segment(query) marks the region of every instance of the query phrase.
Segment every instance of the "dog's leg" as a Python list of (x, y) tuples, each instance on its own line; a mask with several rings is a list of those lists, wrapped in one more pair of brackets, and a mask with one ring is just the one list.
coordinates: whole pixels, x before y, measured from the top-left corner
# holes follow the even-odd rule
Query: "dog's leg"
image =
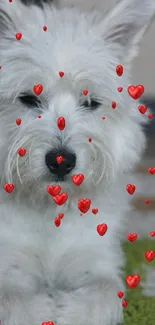
[(54, 303), (52, 299), (45, 294), (39, 294), (32, 297), (25, 295), (17, 295), (13, 294), (11, 295), (10, 293), (3, 295), (2, 291), (0, 294), (0, 314), (1, 324), (4, 325), (40, 325), (44, 322), (50, 321), (50, 320), (54, 322)]
[(57, 298), (57, 317), (56, 317), (58, 325), (115, 325), (121, 323), (123, 319), (123, 308), (120, 300), (117, 296), (117, 291), (122, 290), (123, 286), (120, 280), (116, 278), (104, 277), (103, 278), (97, 279), (92, 284), (78, 289), (72, 292), (68, 293), (63, 292), (59, 292)]
[(33, 251), (28, 249), (19, 250), (17, 243), (16, 246), (6, 245), (8, 244), (3, 241), (0, 246), (0, 255), (1, 259), (0, 268), (0, 318), (2, 325), (41, 325), (43, 322), (54, 319), (54, 301), (51, 295), (48, 295), (47, 288), (40, 266), (39, 260)]

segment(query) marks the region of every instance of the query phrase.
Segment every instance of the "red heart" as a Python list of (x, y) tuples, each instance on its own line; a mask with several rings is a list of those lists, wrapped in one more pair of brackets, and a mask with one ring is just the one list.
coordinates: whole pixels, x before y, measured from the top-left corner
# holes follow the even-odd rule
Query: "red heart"
[(138, 109), (141, 114), (145, 114), (147, 110), (147, 107), (143, 105), (139, 105), (138, 108)]
[(155, 167), (151, 168), (148, 168), (149, 173), (151, 174), (155, 174)]
[(140, 276), (136, 274), (131, 276), (130, 275), (126, 277), (126, 282), (128, 286), (132, 289), (136, 288), (138, 285), (140, 281)]
[(155, 251), (151, 250), (149, 252), (148, 250), (145, 254), (145, 257), (148, 262), (150, 262), (154, 260), (155, 256)]
[(26, 149), (22, 148), (19, 148), (17, 151), (17, 152), (21, 158), (22, 157), (26, 154)]
[(22, 120), (19, 118), (16, 119), (16, 124), (19, 126), (21, 124)]
[(118, 92), (122, 92), (123, 91), (123, 87), (119, 87), (117, 88)]
[(106, 224), (99, 224), (96, 229), (97, 229), (98, 234), (101, 236), (102, 236), (106, 233), (108, 228)]
[(115, 104), (117, 103), (113, 101), (111, 105), (113, 109), (115, 109), (117, 104)]
[(134, 234), (127, 233), (129, 234), (126, 234), (127, 239), (131, 242), (133, 242), (138, 238), (138, 234), (136, 233), (132, 233)]
[(57, 121), (57, 125), (60, 131), (61, 129), (61, 131), (64, 130), (65, 126), (65, 121), (64, 117), (59, 117)]
[(93, 214), (97, 214), (98, 213), (98, 209), (96, 208), (97, 209), (93, 208), (92, 207), (92, 212)]
[(64, 72), (60, 71), (58, 72), (60, 73), (58, 73), (61, 78), (64, 76)]
[(150, 204), (150, 200), (146, 199), (145, 202), (146, 204)]
[(3, 187), (4, 189), (7, 193), (11, 193), (14, 189), (14, 184), (10, 184), (6, 183), (6, 185), (5, 183)]
[(57, 205), (61, 206), (62, 205), (67, 201), (68, 197), (67, 193), (63, 193), (59, 194), (53, 197), (53, 199)]
[(128, 302), (125, 300), (123, 300), (122, 303), (122, 307), (125, 308), (128, 306)]
[(59, 216), (55, 218), (54, 221), (56, 227), (59, 227), (61, 223), (61, 220)]
[(135, 185), (131, 184), (127, 184), (126, 187), (127, 192), (131, 195), (134, 194), (136, 188)]
[(78, 175), (73, 175), (72, 178), (72, 180), (76, 186), (77, 186), (81, 185), (84, 180), (84, 175), (82, 174), (76, 174)]
[(87, 198), (88, 199), (79, 199), (78, 202), (78, 208), (82, 213), (86, 213), (90, 208), (91, 202), (91, 200)]
[(38, 96), (42, 93), (43, 89), (43, 86), (40, 84), (38, 84), (34, 86), (33, 89), (34, 92), (36, 96)]
[(83, 94), (85, 97), (88, 93), (88, 89), (84, 89), (82, 93), (83, 93)]
[(151, 237), (155, 237), (155, 231), (152, 231), (149, 233)]
[(18, 34), (17, 32), (15, 36), (17, 40), (20, 40), (22, 37), (22, 33), (19, 32)]
[(47, 192), (53, 197), (59, 194), (61, 190), (61, 187), (59, 185), (55, 186), (50, 185), (48, 186), (47, 187)]
[(43, 26), (43, 30), (46, 31), (47, 31), (47, 26)]
[(63, 156), (57, 156), (56, 159), (57, 163), (60, 164), (61, 164), (63, 160)]
[(148, 113), (148, 118), (151, 119), (155, 116), (151, 113), (149, 115)]
[(140, 85), (135, 86), (131, 85), (128, 87), (128, 92), (131, 97), (136, 100), (137, 99), (141, 97), (141, 96), (144, 92), (144, 86)]
[(118, 76), (122, 76), (123, 72), (123, 66), (121, 65), (117, 65), (116, 70), (116, 72)]
[(120, 299), (124, 296), (124, 292), (119, 291), (118, 293), (117, 291), (117, 295)]
[(59, 213), (58, 217), (61, 219), (63, 219), (64, 215), (64, 213)]
[(42, 325), (54, 325), (54, 322), (50, 321), (46, 322), (43, 322)]

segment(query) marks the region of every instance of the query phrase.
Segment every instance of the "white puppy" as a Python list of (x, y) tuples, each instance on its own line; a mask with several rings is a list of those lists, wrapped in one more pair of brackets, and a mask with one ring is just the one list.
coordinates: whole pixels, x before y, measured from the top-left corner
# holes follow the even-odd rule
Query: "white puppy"
[[(123, 258), (120, 246), (121, 233), (125, 231), (125, 213), (129, 196), (126, 190), (126, 182), (122, 182), (122, 175), (137, 163), (145, 146), (145, 137), (140, 124), (148, 120), (147, 115), (140, 114), (137, 101), (128, 94), (127, 89), (131, 82), (129, 78), (131, 61), (138, 51), (138, 44), (149, 24), (154, 11), (154, 0), (123, 0), (104, 18), (102, 13), (96, 11), (83, 12), (76, 8), (58, 8), (46, 4), (43, 10), (36, 6), (26, 7), (17, 0), (1, 0), (0, 5), (0, 174), (1, 181), (0, 202), (0, 318), (3, 325), (38, 325), (51, 319), (56, 325), (115, 325), (124, 320), (121, 301), (117, 296), (117, 291), (124, 290), (124, 284), (121, 278), (121, 268), (123, 264)], [(58, 205), (47, 191), (48, 185), (61, 186), (61, 193), (67, 193), (68, 198), (64, 204)], [(80, 199), (91, 199), (91, 206), (87, 212), (80, 215)], [(79, 187), (73, 183), (72, 175), (83, 174), (85, 179)], [(105, 224), (109, 227), (103, 237), (99, 235), (96, 228), (98, 224)], [(60, 212), (65, 214), (61, 222), (60, 227), (56, 227), (54, 221)], [(123, 64), (124, 72), (121, 77), (116, 74), (117, 64)], [(65, 119), (65, 128), (61, 131), (58, 121), (61, 116)], [(57, 163), (57, 156), (62, 156), (64, 161)], [(110, 106), (113, 101), (117, 104), (115, 110)], [(99, 209), (96, 215), (92, 213), (92, 208)], [(123, 92), (118, 92), (117, 87), (123, 87)]]

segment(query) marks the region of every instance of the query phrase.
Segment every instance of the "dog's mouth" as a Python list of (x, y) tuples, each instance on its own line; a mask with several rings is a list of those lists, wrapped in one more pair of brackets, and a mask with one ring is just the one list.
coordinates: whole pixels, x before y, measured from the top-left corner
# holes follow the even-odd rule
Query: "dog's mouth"
[(69, 181), (70, 178), (66, 175), (65, 176), (59, 175), (52, 175), (52, 180), (53, 182), (57, 183), (64, 182), (62, 183)]
[(63, 176), (56, 176), (58, 177), (54, 177), (53, 181), (57, 183), (58, 182), (63, 182), (67, 181), (67, 177)]

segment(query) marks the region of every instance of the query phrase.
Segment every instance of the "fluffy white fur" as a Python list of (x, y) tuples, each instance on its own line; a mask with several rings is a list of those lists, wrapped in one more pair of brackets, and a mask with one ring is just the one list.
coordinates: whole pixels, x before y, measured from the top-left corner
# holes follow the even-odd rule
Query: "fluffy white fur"
[[(123, 0), (105, 18), (103, 13), (95, 11), (83, 12), (76, 8), (58, 8), (46, 5), (43, 10), (34, 6), (27, 8), (17, 0), (10, 3), (6, 0), (1, 0), (0, 5), (1, 26), (0, 37), (0, 104), (0, 176), (2, 184), (0, 192), (0, 317), (3, 325), (39, 325), (44, 321), (53, 320), (56, 325), (116, 325), (124, 319), (121, 302), (116, 292), (125, 288), (120, 276), (123, 258), (120, 246), (121, 233), (125, 231), (127, 202), (130, 195), (125, 191), (126, 182), (122, 180), (122, 174), (132, 168), (138, 161), (145, 146), (145, 138), (140, 124), (148, 119), (137, 110), (138, 102), (130, 98), (126, 90), (131, 81), (129, 76), (132, 58), (138, 53), (137, 46), (147, 27), (154, 12), (154, 0)], [(56, 185), (45, 164), (45, 155), (50, 149), (59, 147), (60, 143), (77, 154), (77, 165), (62, 185), (62, 192), (68, 192), (69, 199), (64, 206), (58, 207), (46, 190), (47, 184)], [(29, 109), (21, 104), (17, 97), (23, 92), (32, 91), (34, 84), (43, 83), (42, 107)], [(82, 90), (87, 88), (95, 98), (102, 100), (102, 106), (96, 110), (86, 110), (79, 105)], [(90, 198), (92, 202), (91, 208), (99, 208), (98, 214), (93, 216), (91, 209), (81, 217), (77, 205), (79, 198)], [(85, 174), (85, 181), (78, 188), (72, 183), (71, 176), (79, 173)], [(101, 223), (108, 223), (108, 232), (102, 237), (97, 234), (96, 226)], [(54, 219), (60, 211), (66, 213), (61, 225), (58, 229), (54, 224)], [(59, 116), (66, 117), (66, 129), (60, 132), (56, 123)], [(3, 190), (3, 183), (13, 183), (16, 187), (10, 195)], [(124, 65), (124, 75), (120, 78), (115, 74), (116, 64)], [(19, 147), (27, 148), (27, 154), (21, 158), (16, 154)], [(15, 37), (16, 32), (22, 32), (23, 36), (19, 42)], [(114, 111), (111, 107), (111, 101), (117, 101), (117, 107)], [(23, 123), (18, 127), (15, 122), (19, 116)], [(58, 74), (60, 70), (65, 72), (65, 76), (61, 79)], [(124, 90), (121, 94), (116, 89), (123, 85)], [(48, 28), (47, 33), (41, 29), (45, 24)], [(91, 144), (87, 138), (92, 138)], [(101, 116), (107, 117), (104, 121)], [(39, 120), (38, 115), (42, 116)]]

